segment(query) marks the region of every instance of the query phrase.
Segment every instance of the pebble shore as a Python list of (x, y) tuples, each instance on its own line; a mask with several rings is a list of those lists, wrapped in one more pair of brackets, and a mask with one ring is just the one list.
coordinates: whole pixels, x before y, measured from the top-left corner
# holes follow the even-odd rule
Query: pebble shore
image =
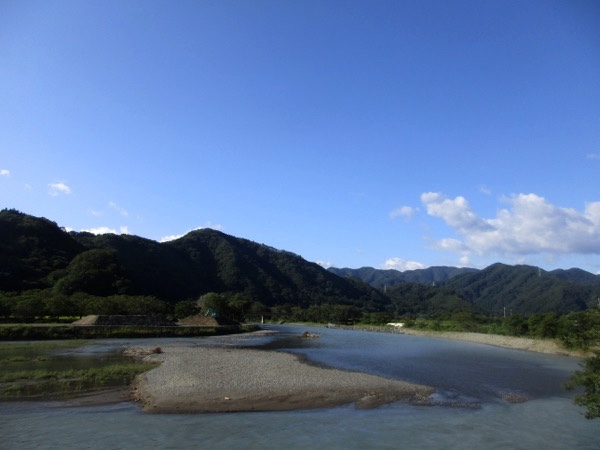
[(563, 347), (555, 340), (508, 336), (468, 332), (441, 332), (420, 330), (409, 328), (402, 331), (406, 334), (425, 336), (437, 338), (466, 341), (507, 348), (537, 352), (542, 353), (580, 357), (587, 356), (586, 352), (579, 350), (570, 350)]
[(191, 347), (173, 345), (161, 347), (161, 353), (148, 353), (144, 360), (162, 363), (158, 367), (138, 376), (132, 388), (133, 398), (140, 403), (145, 412), (177, 413), (264, 411), (291, 410), (330, 407), (353, 403), (360, 408), (369, 408), (396, 401), (410, 401), (422, 403), (434, 392), (433, 388), (367, 374), (320, 367), (303, 362), (298, 356), (281, 352), (234, 348)]

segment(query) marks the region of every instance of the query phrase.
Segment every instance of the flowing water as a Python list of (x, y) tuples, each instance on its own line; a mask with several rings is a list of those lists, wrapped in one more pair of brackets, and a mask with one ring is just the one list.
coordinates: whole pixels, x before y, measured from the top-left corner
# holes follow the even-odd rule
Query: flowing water
[[(159, 345), (167, 342), (184, 342), (191, 345), (245, 346), (266, 348), (303, 354), (314, 363), (435, 386), (434, 406), (418, 406), (396, 403), (369, 410), (357, 410), (352, 405), (318, 410), (260, 413), (192, 414), (145, 414), (136, 405), (127, 402), (103, 406), (67, 408), (58, 403), (0, 403), (0, 449), (48, 448), (129, 449), (179, 449), (183, 448), (222, 449), (294, 449), (317, 448), (350, 449), (600, 449), (600, 421), (586, 420), (572, 401), (573, 394), (564, 390), (561, 385), (579, 365), (576, 358), (505, 349), (485, 345), (415, 336), (290, 326), (274, 327), (282, 333), (274, 337), (244, 337), (234, 336), (188, 339), (124, 341), (97, 341), (79, 350), (80, 356), (100, 355), (128, 345)], [(301, 339), (297, 336), (305, 330), (320, 334), (320, 339)], [(507, 401), (508, 397), (526, 401), (514, 404)]]

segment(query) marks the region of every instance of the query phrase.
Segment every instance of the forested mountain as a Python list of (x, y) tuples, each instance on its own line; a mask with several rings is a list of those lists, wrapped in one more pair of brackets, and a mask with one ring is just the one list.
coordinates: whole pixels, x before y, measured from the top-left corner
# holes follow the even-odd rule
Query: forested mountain
[(83, 246), (75, 241), (55, 223), (45, 218), (39, 218), (20, 213), (14, 210), (2, 210), (0, 214), (0, 290), (9, 291), (18, 291), (45, 287), (50, 281), (50, 275), (65, 268), (74, 257), (83, 250)]
[(567, 270), (559, 269), (554, 270), (546, 273), (550, 277), (557, 279), (574, 282), (578, 284), (591, 285), (600, 283), (600, 275), (595, 275), (589, 272), (576, 268), (572, 268)]
[(150, 295), (172, 303), (183, 300), (194, 299), (208, 292), (234, 292), (243, 294), (267, 306), (288, 303), (298, 306), (326, 303), (352, 305), (368, 310), (380, 310), (390, 302), (381, 292), (364, 283), (339, 277), (297, 255), (209, 229), (194, 231), (175, 241), (160, 243), (135, 236), (107, 234), (98, 236), (88, 233), (66, 232), (49, 220), (37, 218), (12, 210), (2, 210), (0, 214), (0, 261), (2, 265), (0, 276), (0, 291), (12, 292), (35, 288), (41, 289), (48, 288), (65, 295), (81, 292), (97, 296), (118, 295)]
[[(197, 230), (173, 241), (162, 243), (130, 235), (68, 233), (50, 220), (35, 217), (13, 210), (1, 210), (0, 216), (0, 297), (4, 298), (4, 314), (10, 314), (10, 306), (18, 296), (23, 305), (31, 298), (30, 310), (43, 299), (55, 300), (60, 306), (67, 299), (123, 296), (152, 298), (172, 304), (185, 300), (194, 300), (208, 292), (238, 294), (267, 308), (285, 305), (304, 308), (329, 304), (353, 306), (364, 312), (379, 312), (399, 317), (405, 315), (417, 316), (460, 311), (482, 312), (489, 315), (520, 314), (554, 311), (559, 313), (582, 310), (597, 303), (600, 293), (600, 277), (578, 269), (546, 271), (533, 267), (496, 264), (482, 270), (464, 268), (440, 267), (402, 272), (364, 267), (360, 269), (325, 269), (295, 254), (209, 229)], [(95, 299), (86, 302), (93, 310)]]
[[(597, 276), (593, 275), (583, 277), (580, 270), (572, 271), (557, 271), (547, 272), (536, 267), (522, 265), (512, 266), (496, 263), (480, 271), (455, 277), (444, 283), (444, 287), (453, 290), (466, 299), (472, 302), (479, 308), (493, 314), (516, 313), (524, 314), (554, 311), (560, 313), (585, 309), (595, 304), (600, 296), (600, 281)], [(595, 276), (596, 284), (591, 283)]]
[(420, 317), (433, 317), (441, 315), (447, 315), (458, 312), (467, 312), (478, 313), (485, 312), (478, 308), (475, 304), (465, 299), (456, 292), (446, 288), (409, 282), (405, 282), (386, 290), (387, 294), (391, 301), (392, 309), (395, 314), (399, 316)]
[(409, 270), (401, 272), (393, 269), (383, 270), (370, 267), (363, 267), (358, 269), (344, 268), (338, 268), (332, 267), (328, 269), (339, 276), (348, 277), (354, 277), (363, 281), (374, 287), (382, 289), (398, 285), (404, 283), (417, 283), (427, 285), (442, 282), (459, 275), (478, 271), (477, 269), (471, 268), (462, 268), (442, 266), (434, 266), (424, 269)]
[[(536, 267), (521, 265), (512, 266), (498, 263), (481, 270), (470, 268), (437, 267), (401, 272), (394, 270), (380, 270), (368, 267), (357, 269), (342, 269), (330, 268), (329, 270), (341, 276), (354, 277), (368, 283), (377, 288), (386, 288), (388, 295), (394, 299), (395, 310), (400, 305), (411, 310), (432, 310), (425, 303), (441, 296), (433, 289), (424, 289), (425, 286), (442, 289), (446, 299), (453, 295), (457, 296), (451, 304), (457, 306), (460, 302), (455, 301), (459, 298), (472, 304), (473, 309), (490, 314), (501, 315), (514, 313), (525, 314), (554, 311), (560, 313), (582, 310), (597, 303), (600, 296), (600, 276), (578, 269), (545, 271)], [(417, 283), (423, 285), (422, 289), (406, 286), (407, 283)], [(441, 311), (448, 308), (437, 301), (433, 301)], [(410, 306), (418, 296), (421, 304)], [(400, 290), (390, 288), (399, 286)]]

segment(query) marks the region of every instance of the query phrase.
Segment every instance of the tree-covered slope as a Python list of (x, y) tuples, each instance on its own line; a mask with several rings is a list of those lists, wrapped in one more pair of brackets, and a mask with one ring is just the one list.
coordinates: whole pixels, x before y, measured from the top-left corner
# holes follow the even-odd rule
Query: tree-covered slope
[(434, 266), (424, 269), (410, 270), (401, 272), (397, 270), (391, 269), (386, 270), (369, 267), (364, 267), (356, 269), (346, 268), (329, 268), (330, 271), (340, 276), (347, 277), (354, 277), (371, 285), (372, 286), (380, 289), (392, 287), (404, 283), (416, 283), (428, 285), (445, 281), (456, 276), (468, 273), (477, 272), (477, 269), (469, 268), (462, 268), (442, 266)]
[(72, 237), (88, 249), (102, 249), (114, 251), (117, 257), (122, 270), (122, 274), (128, 284), (124, 293), (132, 295), (152, 295), (170, 302), (196, 297), (205, 290), (215, 290), (210, 275), (211, 270), (209, 265), (199, 268), (195, 266), (186, 253), (162, 243), (132, 235), (117, 235), (113, 234), (95, 235), (88, 233), (72, 233)]
[(82, 246), (76, 242), (62, 229), (55, 223), (47, 219), (34, 217), (15, 210), (3, 209), (0, 213), (0, 290), (7, 291), (18, 291), (52, 286), (54, 279), (60, 275), (74, 257), (83, 250)]
[(0, 291), (14, 292), (37, 288), (51, 288), (59, 294), (70, 295), (79, 292), (98, 296), (121, 295), (150, 295), (171, 302), (196, 298), (208, 292), (230, 292), (244, 294), (253, 301), (262, 303), (268, 306), (287, 303), (298, 306), (305, 306), (324, 303), (353, 305), (369, 310), (379, 310), (389, 305), (389, 299), (380, 292), (364, 283), (339, 277), (297, 255), (209, 229), (194, 231), (175, 241), (160, 243), (136, 236), (66, 232), (53, 222), (11, 210), (3, 210), (0, 215)]
[(588, 285), (595, 285), (600, 284), (600, 275), (595, 275), (591, 273), (578, 268), (573, 268), (565, 270), (563, 269), (558, 269), (547, 272), (546, 274), (551, 277), (562, 280), (569, 281), (579, 284)]
[(552, 311), (560, 313), (583, 310), (592, 305), (600, 291), (600, 284), (591, 285), (587, 283), (583, 284), (561, 279), (551, 272), (544, 271), (536, 267), (522, 265), (512, 266), (496, 263), (480, 271), (455, 277), (447, 281), (444, 286), (455, 291), (463, 297), (471, 301), (481, 309), (496, 315), (502, 315), (506, 312), (518, 314), (540, 313)]
[(400, 316), (407, 316), (414, 317), (421, 316), (432, 317), (460, 312), (479, 312), (478, 308), (471, 302), (463, 298), (453, 290), (434, 286), (428, 286), (417, 283), (405, 282), (387, 290), (387, 293), (391, 300), (394, 312)]
[(171, 303), (193, 299), (209, 292), (242, 294), (250, 300), (269, 306), (283, 305), (306, 306), (328, 304), (353, 305), (364, 311), (394, 311), (398, 314), (428, 314), (434, 311), (462, 311), (471, 309), (501, 316), (505, 311), (524, 314), (553, 311), (560, 313), (582, 310), (597, 303), (600, 293), (599, 277), (579, 269), (544, 271), (534, 267), (495, 264), (483, 270), (441, 267), (402, 272), (369, 268), (327, 270), (292, 253), (209, 229), (197, 230), (171, 242), (160, 243), (137, 236), (67, 232), (48, 219), (35, 217), (12, 210), (1, 210), (0, 215), (0, 291), (9, 294), (43, 289), (48, 290), (48, 295), (69, 296), (80, 292), (94, 296), (151, 296)]
[(339, 277), (291, 252), (278, 250), (271, 247), (209, 229), (203, 229), (192, 232), (177, 240), (164, 244), (187, 253), (196, 268), (209, 267), (215, 290), (241, 292), (258, 299), (268, 306), (276, 304), (289, 303), (302, 306), (324, 303), (334, 303), (354, 305), (371, 309), (380, 309), (390, 302), (383, 294), (365, 284)]

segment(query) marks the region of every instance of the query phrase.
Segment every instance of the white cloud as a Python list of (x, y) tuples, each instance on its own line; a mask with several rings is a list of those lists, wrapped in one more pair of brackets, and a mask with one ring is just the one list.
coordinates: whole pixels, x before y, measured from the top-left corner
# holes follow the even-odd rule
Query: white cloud
[(88, 232), (96, 235), (105, 234), (129, 234), (128, 228), (127, 226), (123, 226), (119, 227), (119, 232), (115, 229), (110, 228), (106, 226), (101, 226), (103, 227), (98, 227), (87, 229), (83, 229), (80, 231), (84, 232)]
[(390, 212), (390, 218), (394, 219), (399, 217), (403, 217), (406, 219), (410, 219), (414, 214), (416, 210), (416, 209), (409, 206), (402, 206)]
[(428, 214), (437, 217), (443, 218), (447, 224), (454, 228), (458, 229), (459, 233), (466, 234), (474, 231), (481, 232), (491, 229), (488, 223), (484, 220), (478, 217), (472, 212), (466, 199), (461, 196), (451, 199), (446, 198), (440, 193), (429, 192), (421, 194), (421, 201), (425, 204)]
[(382, 267), (385, 269), (392, 269), (400, 271), (423, 269), (427, 267), (423, 264), (418, 262), (405, 260), (397, 257), (393, 257), (386, 260)]
[(444, 238), (435, 243), (435, 247), (455, 252), (461, 252), (464, 259), (471, 253), (482, 255), (500, 254), (507, 255), (521, 255), (546, 253), (561, 254), (577, 253), (582, 254), (591, 254), (600, 253), (600, 202), (587, 203), (582, 212), (569, 208), (555, 206), (536, 194), (520, 194), (502, 199), (509, 207), (498, 210), (496, 217), (488, 219), (477, 216), (471, 209), (466, 199), (460, 196), (453, 199), (447, 198), (441, 194), (429, 192), (421, 195), (421, 200), (425, 205), (429, 215), (443, 219), (458, 234), (459, 238)]
[(80, 230), (83, 232), (88, 232), (96, 235), (105, 234), (117, 234), (117, 231), (108, 227), (104, 226), (100, 227), (85, 229)]
[(70, 187), (64, 183), (60, 182), (56, 183), (51, 183), (47, 186), (49, 186), (49, 194), (52, 196), (57, 196), (63, 194), (69, 194), (72, 192)]
[(333, 266), (334, 265), (330, 262), (328, 261), (324, 261), (318, 260), (320, 261), (316, 261), (316, 265), (317, 264), (327, 269)]
[(222, 229), (222, 225), (218, 224), (213, 224), (209, 221), (206, 226), (202, 227), (198, 227), (184, 232), (185, 233), (174, 235), (168, 235), (163, 237), (159, 239), (159, 242), (166, 242), (175, 240), (180, 238), (193, 231), (200, 230), (206, 228), (208, 228), (216, 230), (220, 230)]
[(10, 176), (10, 171), (6, 169), (0, 169), (0, 176), (8, 176), (6, 177)]
[(440, 250), (456, 252), (468, 252), (468, 247), (461, 241), (456, 239), (450, 238), (444, 238), (434, 242), (434, 247)]
[[(180, 238), (184, 236), (187, 232), (182, 234), (176, 235), (170, 235), (164, 236), (159, 239), (159, 242), (167, 242), (175, 240)], [(195, 230), (191, 230), (189, 231), (193, 231)]]
[(128, 215), (128, 211), (118, 205), (114, 202), (110, 201), (108, 204), (109, 207), (117, 212), (121, 215), (125, 217), (129, 216)]
[(491, 195), (492, 193), (491, 189), (488, 187), (484, 185), (481, 185), (479, 188), (479, 190), (482, 194), (487, 195)]

